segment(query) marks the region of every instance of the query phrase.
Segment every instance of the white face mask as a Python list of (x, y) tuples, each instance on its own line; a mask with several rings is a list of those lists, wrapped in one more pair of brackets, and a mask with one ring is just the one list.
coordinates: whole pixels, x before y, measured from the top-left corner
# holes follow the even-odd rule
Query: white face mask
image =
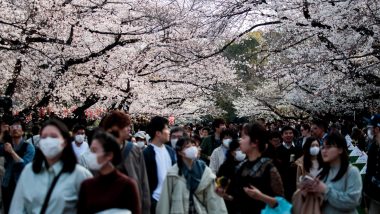
[(77, 135), (75, 136), (75, 140), (77, 143), (81, 143), (80, 144), (84, 142), (85, 139), (85, 135)]
[(96, 171), (98, 171), (106, 164), (104, 163), (102, 164), (98, 163), (97, 154), (92, 152), (86, 152), (88, 153), (84, 153), (83, 156), (86, 161), (87, 165), (88, 165), (89, 169)]
[(171, 144), (173, 149), (175, 149), (176, 145), (178, 141), (178, 139), (171, 139)]
[(183, 151), (185, 155), (185, 157), (190, 158), (188, 159), (194, 160), (198, 158), (198, 148), (194, 146), (190, 146), (192, 147), (187, 148)]
[(374, 136), (373, 129), (371, 128), (370, 127), (367, 131), (367, 135), (370, 140), (373, 140)]
[(53, 158), (55, 157), (63, 151), (63, 143), (60, 139), (56, 138), (46, 137), (48, 138), (40, 139), (39, 143), (39, 147), (42, 152), (46, 158)]
[(241, 151), (239, 150), (235, 152), (235, 159), (238, 161), (242, 161), (246, 158), (246, 154), (245, 154)]
[(143, 141), (137, 141), (136, 146), (139, 148), (143, 148), (145, 146), (145, 142)]
[(232, 141), (231, 139), (224, 139), (223, 141), (223, 145), (227, 148), (229, 148), (230, 144)]
[(310, 155), (315, 156), (317, 156), (319, 153), (320, 152), (320, 148), (318, 147), (311, 147), (310, 150)]

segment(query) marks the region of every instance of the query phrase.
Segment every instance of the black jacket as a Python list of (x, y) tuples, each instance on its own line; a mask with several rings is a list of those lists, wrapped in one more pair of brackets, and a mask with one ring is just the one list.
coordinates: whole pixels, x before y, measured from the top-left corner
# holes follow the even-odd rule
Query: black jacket
[[(151, 194), (153, 194), (154, 190), (157, 188), (158, 184), (157, 166), (155, 156), (154, 146), (150, 145), (146, 148), (143, 151), (145, 162), (148, 178), (149, 186)], [(176, 162), (176, 157), (175, 152), (172, 148), (167, 145), (165, 145), (166, 148), (169, 154), (172, 161), (173, 166)]]

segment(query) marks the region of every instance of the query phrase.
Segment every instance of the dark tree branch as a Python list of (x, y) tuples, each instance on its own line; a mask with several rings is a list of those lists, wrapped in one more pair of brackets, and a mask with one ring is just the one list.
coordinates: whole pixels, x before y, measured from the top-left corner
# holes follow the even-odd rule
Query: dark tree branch
[(8, 86), (5, 91), (5, 95), (9, 97), (12, 97), (15, 91), (18, 79), (18, 78), (20, 75), (22, 67), (22, 61), (19, 59), (18, 58), (15, 64), (13, 73), (11, 81), (8, 85)]

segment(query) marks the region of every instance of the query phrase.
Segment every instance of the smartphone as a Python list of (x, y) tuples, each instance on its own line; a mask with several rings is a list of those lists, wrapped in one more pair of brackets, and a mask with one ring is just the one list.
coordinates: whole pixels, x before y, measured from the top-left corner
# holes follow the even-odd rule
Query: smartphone
[(314, 178), (308, 175), (304, 175), (306, 176), (303, 176), (301, 181), (302, 185), (311, 185), (315, 180)]

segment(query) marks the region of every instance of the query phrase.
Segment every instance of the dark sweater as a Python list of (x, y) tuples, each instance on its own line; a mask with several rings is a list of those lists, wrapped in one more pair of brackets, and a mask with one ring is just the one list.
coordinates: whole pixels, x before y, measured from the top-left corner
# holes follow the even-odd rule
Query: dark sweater
[(277, 196), (283, 196), (283, 187), (280, 175), (270, 159), (269, 158), (261, 157), (254, 161), (244, 161), (237, 167), (238, 169), (234, 177), (231, 182), (230, 187), (233, 193), (231, 194), (234, 198), (233, 202), (236, 206), (237, 213), (244, 214), (257, 214), (261, 213), (261, 210), (265, 208), (265, 203), (254, 199), (248, 196), (244, 191), (244, 187), (248, 187), (251, 185), (255, 187), (265, 194), (272, 197)]
[[(302, 150), (301, 148), (292, 146), (289, 150), (284, 146), (282, 145), (276, 149), (275, 164), (281, 176), (283, 183), (284, 183), (285, 197), (288, 201), (291, 201), (293, 195), (296, 190), (296, 186), (297, 166), (294, 162), (296, 160), (302, 155)], [(294, 160), (290, 162), (291, 156), (292, 155), (294, 155)]]
[(114, 170), (113, 172), (107, 175), (100, 175), (94, 178), (86, 180), (82, 183), (79, 195), (78, 204), (78, 213), (95, 213), (106, 210), (116, 208), (122, 209), (126, 209), (130, 210), (134, 214), (141, 214), (140, 197), (136, 181), (124, 175), (120, 172), (118, 170)]

